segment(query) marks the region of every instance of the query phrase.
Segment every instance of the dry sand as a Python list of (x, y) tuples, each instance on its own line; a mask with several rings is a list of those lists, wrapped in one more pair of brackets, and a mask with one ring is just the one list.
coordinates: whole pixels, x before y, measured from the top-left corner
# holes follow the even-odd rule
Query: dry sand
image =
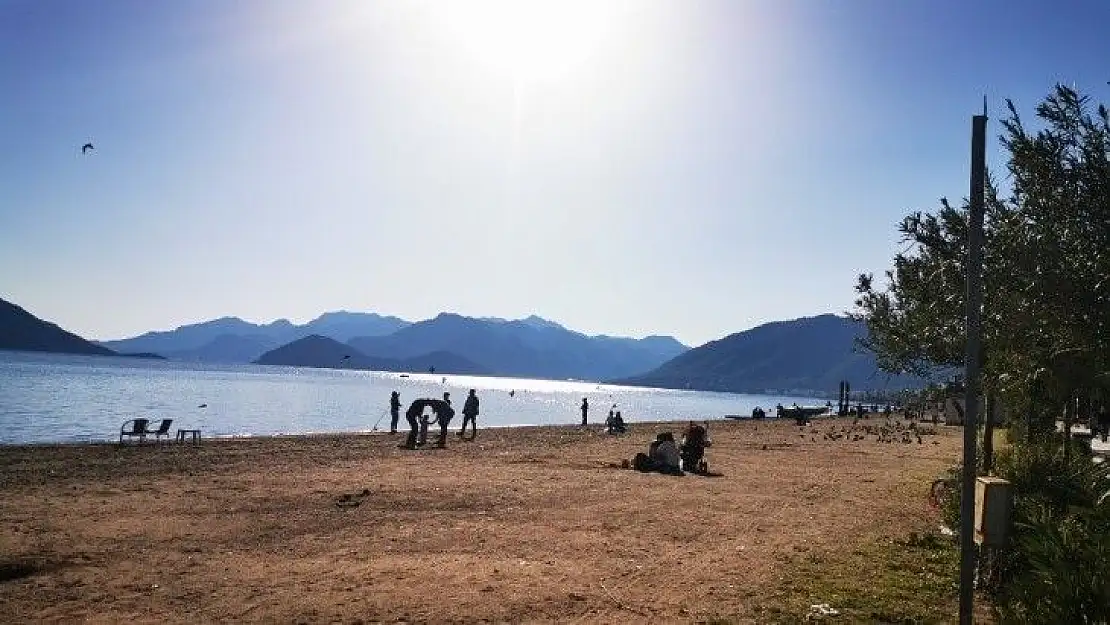
[(849, 422), (829, 419), (801, 429), (788, 422), (712, 422), (709, 464), (721, 477), (647, 475), (610, 466), (645, 449), (657, 430), (680, 430), (682, 424), (633, 424), (630, 435), (611, 438), (596, 428), (558, 427), (482, 430), (475, 442), (462, 442), (452, 432), (446, 450), (404, 451), (390, 435), (348, 435), (205, 441), (201, 444), (0, 447), (0, 619), (10, 622), (219, 622), (693, 622), (717, 616), (758, 621), (751, 609), (781, 584), (791, 559), (800, 553), (849, 549), (880, 537), (901, 537), (936, 523), (926, 498), (930, 480), (958, 459), (960, 429), (944, 429), (911, 444), (824, 438), (823, 434)]

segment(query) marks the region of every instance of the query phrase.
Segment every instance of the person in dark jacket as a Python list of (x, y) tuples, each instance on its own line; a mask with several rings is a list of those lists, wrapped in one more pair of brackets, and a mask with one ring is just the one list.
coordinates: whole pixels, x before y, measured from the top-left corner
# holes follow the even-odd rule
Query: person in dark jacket
[(458, 437), (464, 437), (468, 422), (472, 427), (471, 441), (476, 437), (476, 418), (479, 413), (479, 400), (474, 389), (470, 389), (468, 396), (464, 404), (462, 412), (464, 419)]
[(712, 445), (706, 426), (690, 422), (681, 442), (680, 451), (683, 470), (698, 473), (707, 473), (707, 466), (704, 462), (705, 449)]
[(401, 446), (408, 449), (414, 449), (417, 447), (420, 430), (420, 420), (423, 415), (426, 406), (433, 400), (421, 399), (416, 399), (410, 406), (405, 414), (406, 419), (410, 427), (410, 431), (405, 443)]
[(456, 413), (451, 405), (450, 396), (450, 392), (444, 392), (442, 401), (432, 400), (432, 408), (436, 415), (436, 419), (440, 428), (440, 434), (437, 446), (441, 448), (446, 448), (447, 430), (450, 421)]
[(391, 395), (390, 402), (391, 423), (390, 432), (392, 434), (396, 434), (400, 415), (400, 411), (401, 405), (400, 396), (398, 391), (393, 391)]
[(581, 425), (586, 427), (587, 421), (588, 411), (589, 407), (587, 398), (583, 398), (581, 405), (581, 414), (582, 418)]

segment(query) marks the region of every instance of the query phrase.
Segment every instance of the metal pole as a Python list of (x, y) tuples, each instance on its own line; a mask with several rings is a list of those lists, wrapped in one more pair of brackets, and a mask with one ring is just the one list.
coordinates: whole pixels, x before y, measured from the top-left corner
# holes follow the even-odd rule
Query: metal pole
[(986, 172), (985, 149), (987, 116), (984, 98), (984, 113), (973, 117), (971, 157), (969, 231), (966, 273), (966, 326), (967, 338), (965, 360), (965, 403), (964, 418), (963, 477), (960, 538), (961, 547), (959, 619), (960, 625), (970, 625), (973, 621), (974, 587), (976, 562), (974, 539), (974, 502), (975, 498), (978, 397), (980, 386), (980, 347), (982, 291), (982, 247), (984, 212), (984, 192)]

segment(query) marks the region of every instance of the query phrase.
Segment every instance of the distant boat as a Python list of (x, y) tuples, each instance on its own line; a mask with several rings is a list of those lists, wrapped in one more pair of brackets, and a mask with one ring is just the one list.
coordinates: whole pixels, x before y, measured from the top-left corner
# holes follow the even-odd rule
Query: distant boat
[(786, 407), (779, 406), (779, 417), (790, 418), (796, 418), (800, 416), (809, 417), (817, 416), (825, 414), (831, 410), (828, 406), (796, 406)]
[(401, 373), (399, 377), (404, 378), (408, 378), (409, 376), (409, 374), (405, 373)]

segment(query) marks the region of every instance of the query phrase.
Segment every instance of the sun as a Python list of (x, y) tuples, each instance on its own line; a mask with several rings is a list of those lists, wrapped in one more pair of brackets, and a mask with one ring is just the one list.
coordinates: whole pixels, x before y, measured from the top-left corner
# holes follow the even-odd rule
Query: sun
[(604, 41), (608, 31), (619, 15), (617, 2), (574, 0), (446, 0), (431, 4), (429, 12), (463, 53), (482, 66), (520, 81), (542, 81), (558, 79), (586, 63)]

